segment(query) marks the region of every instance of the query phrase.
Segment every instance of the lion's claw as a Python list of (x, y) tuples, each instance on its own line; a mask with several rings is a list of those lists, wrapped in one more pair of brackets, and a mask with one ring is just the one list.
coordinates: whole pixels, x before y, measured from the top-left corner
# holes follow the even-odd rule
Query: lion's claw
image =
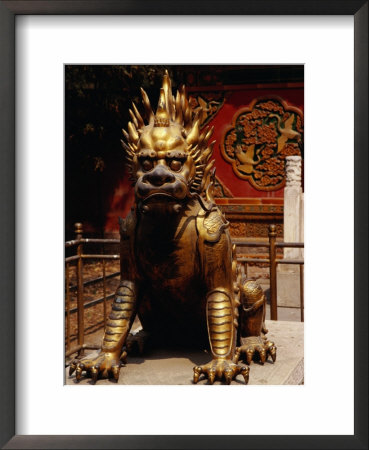
[(74, 372), (76, 369), (76, 362), (74, 361), (70, 364), (69, 371), (69, 376), (71, 376)]
[(226, 382), (226, 384), (230, 384), (232, 380), (233, 373), (231, 368), (227, 369), (226, 369), (224, 373), (225, 378)]
[(257, 346), (255, 350), (259, 353), (260, 361), (261, 364), (264, 364), (266, 360), (266, 350), (261, 346)]
[(69, 373), (70, 377), (76, 371), (76, 381), (78, 382), (81, 380), (83, 372), (85, 372), (86, 377), (90, 377), (93, 385), (100, 378), (107, 378), (111, 375), (117, 382), (119, 378), (120, 368), (122, 364), (118, 357), (115, 355), (108, 353), (101, 352), (96, 355), (90, 355), (80, 360), (75, 360), (70, 363)]
[(215, 380), (216, 375), (216, 371), (215, 367), (212, 367), (208, 373), (208, 379), (210, 384), (213, 384)]
[(120, 369), (120, 365), (113, 365), (111, 371), (112, 369), (112, 373), (115, 380), (118, 381), (119, 377)]
[(95, 384), (98, 378), (98, 376), (100, 372), (100, 364), (95, 364), (91, 369), (91, 375), (92, 383)]
[(276, 353), (277, 349), (273, 342), (266, 340), (262, 341), (261, 337), (255, 336), (252, 337), (242, 338), (242, 345), (236, 349), (234, 360), (235, 364), (238, 362), (242, 354), (244, 355), (244, 359), (249, 366), (255, 357), (256, 357), (262, 365), (263, 365), (270, 355), (273, 362), (275, 362), (276, 358)]
[(193, 382), (196, 384), (198, 382), (201, 372), (202, 374), (202, 370), (201, 366), (195, 366), (193, 369), (194, 373), (193, 378)]
[(275, 346), (273, 342), (267, 341), (267, 343), (266, 343), (268, 348), (267, 351), (269, 355), (270, 353), (271, 358), (273, 362), (273, 364), (276, 360), (277, 347)]
[(249, 375), (250, 369), (248, 367), (244, 366), (243, 366), (240, 373), (241, 373), (244, 378), (245, 382), (245, 384), (248, 384), (249, 379)]
[(249, 375), (249, 368), (245, 366), (241, 366), (235, 363), (230, 360), (224, 359), (215, 359), (203, 366), (195, 366), (193, 370), (194, 371), (193, 380), (195, 384), (199, 381), (199, 378), (201, 374), (208, 378), (209, 384), (213, 384), (215, 380), (225, 380), (226, 384), (230, 384), (233, 379), (235, 379), (238, 374), (241, 374), (244, 378), (246, 384), (248, 383)]
[(84, 365), (83, 363), (79, 363), (78, 365), (77, 363), (76, 374), (76, 380), (79, 381), (81, 379), (82, 373), (84, 369)]

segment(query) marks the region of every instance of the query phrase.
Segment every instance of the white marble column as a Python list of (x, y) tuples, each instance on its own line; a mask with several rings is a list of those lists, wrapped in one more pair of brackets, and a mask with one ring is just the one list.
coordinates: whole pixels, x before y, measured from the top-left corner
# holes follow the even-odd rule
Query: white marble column
[[(301, 156), (286, 156), (286, 183), (284, 191), (284, 242), (303, 242), (303, 196), (301, 182)], [(301, 249), (285, 248), (284, 251), (284, 258), (289, 259), (298, 259), (302, 257)]]
[[(304, 242), (304, 223), (304, 202), (301, 181), (301, 156), (288, 156), (286, 159), (286, 183), (284, 191), (284, 242)], [(295, 307), (299, 307), (300, 303), (299, 293), (300, 291), (300, 270), (299, 265), (289, 264), (278, 264), (277, 269), (277, 300), (278, 306)], [(284, 248), (284, 259), (303, 259), (303, 249), (293, 248)]]

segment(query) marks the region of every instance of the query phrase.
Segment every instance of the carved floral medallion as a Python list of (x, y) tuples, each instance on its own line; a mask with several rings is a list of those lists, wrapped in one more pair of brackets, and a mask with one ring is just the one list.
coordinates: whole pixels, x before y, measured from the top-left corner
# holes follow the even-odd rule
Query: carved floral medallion
[(231, 164), (234, 172), (241, 179), (248, 180), (254, 188), (265, 191), (281, 189), (285, 183), (285, 156), (296, 155), (301, 156), (301, 151), (303, 140), (303, 114), (300, 109), (287, 105), (281, 98), (275, 97), (255, 99), (248, 107), (237, 111), (232, 121), (232, 125), (227, 129), (221, 143), (221, 152), (225, 160)]

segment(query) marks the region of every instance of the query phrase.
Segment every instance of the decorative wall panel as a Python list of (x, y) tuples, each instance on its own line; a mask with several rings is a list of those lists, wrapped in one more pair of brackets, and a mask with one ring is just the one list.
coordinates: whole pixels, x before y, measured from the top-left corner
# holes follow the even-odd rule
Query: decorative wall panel
[(257, 98), (246, 108), (242, 108), (236, 112), (232, 120), (232, 124), (225, 132), (220, 146), (222, 155), (227, 162), (231, 164), (234, 172), (240, 179), (247, 180), (255, 188), (262, 191), (278, 190), (285, 185), (285, 157), (291, 155), (301, 155), (303, 144), (303, 114), (300, 109), (287, 105), (280, 97)]

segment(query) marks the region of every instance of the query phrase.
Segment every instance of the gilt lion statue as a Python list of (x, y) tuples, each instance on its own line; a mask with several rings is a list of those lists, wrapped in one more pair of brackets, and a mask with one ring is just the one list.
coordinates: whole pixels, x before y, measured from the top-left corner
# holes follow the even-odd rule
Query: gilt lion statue
[[(106, 326), (101, 348), (97, 354), (72, 361), (70, 368), (70, 376), (75, 371), (78, 382), (84, 372), (94, 383), (100, 378), (112, 377), (118, 381), (121, 367), (125, 364), (132, 323), (137, 314), (143, 328), (141, 334), (154, 343), (195, 346), (201, 349), (208, 348), (211, 354), (211, 361), (194, 367), (193, 382), (197, 383), (200, 377), (205, 377), (211, 385), (216, 380), (229, 384), (240, 373), (247, 385), (249, 377), (249, 365), (253, 359), (263, 364), (269, 356), (276, 362), (276, 346), (265, 337), (265, 296), (260, 286), (253, 281), (243, 280), (237, 264), (235, 248), (232, 244), (226, 219), (215, 203), (212, 192), (215, 175), (214, 162), (211, 158), (215, 141), (210, 141), (214, 129), (200, 127), (202, 111), (193, 112), (183, 86), (173, 97), (170, 77), (166, 71), (164, 75), (157, 108), (154, 113), (146, 92), (141, 89), (145, 120), (134, 103), (130, 112), (131, 118), (122, 143), (130, 176), (134, 184), (135, 202), (126, 218), (120, 220), (120, 281)], [(247, 365), (239, 364), (241, 357)]]

